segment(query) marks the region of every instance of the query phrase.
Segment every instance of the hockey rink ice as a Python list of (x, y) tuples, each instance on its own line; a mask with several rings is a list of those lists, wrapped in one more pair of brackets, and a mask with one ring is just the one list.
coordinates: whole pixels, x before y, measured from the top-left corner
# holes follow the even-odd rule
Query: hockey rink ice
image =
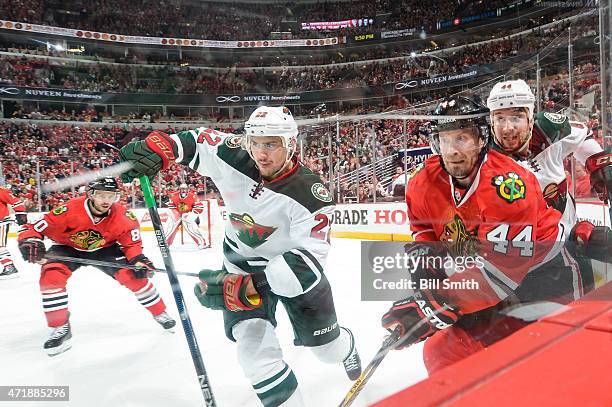
[[(175, 334), (164, 332), (145, 309), (140, 306), (131, 292), (95, 268), (84, 267), (76, 271), (69, 281), (68, 288), (72, 330), (72, 350), (50, 358), (42, 348), (49, 334), (42, 310), (38, 284), (40, 266), (23, 263), (14, 238), (9, 238), (9, 248), (19, 272), (19, 278), (0, 281), (0, 381), (2, 385), (69, 386), (70, 402), (50, 402), (54, 406), (146, 407), (189, 406), (204, 405), (167, 276), (158, 272), (152, 279), (168, 307), (168, 311), (177, 321)], [(391, 306), (389, 302), (360, 302), (360, 240), (332, 239), (332, 247), (325, 272), (332, 286), (339, 323), (350, 328), (354, 332), (364, 368), (381, 345), (386, 333), (380, 325), (380, 317)], [(192, 293), (196, 277), (179, 276), (180, 282), (217, 404), (221, 407), (256, 406), (260, 404), (248, 381), (244, 378), (235, 354), (235, 344), (225, 338), (221, 313), (203, 308)], [(292, 328), (280, 302), (277, 311), (277, 333), (287, 362), (295, 372), (307, 406), (325, 407), (338, 405), (352, 385), (341, 366), (321, 363), (307, 348), (293, 346)], [(422, 360), (422, 343), (404, 350), (390, 352), (352, 405), (366, 406), (427, 377)], [(217, 238), (212, 248), (198, 251), (193, 243), (171, 249), (177, 271), (195, 272), (202, 268), (216, 268), (221, 266), (221, 241)], [(145, 248), (144, 253), (152, 259), (157, 267), (163, 268), (163, 263), (152, 232), (144, 232), (143, 237)], [(40, 402), (22, 402), (1, 402), (0, 405), (39, 406)]]

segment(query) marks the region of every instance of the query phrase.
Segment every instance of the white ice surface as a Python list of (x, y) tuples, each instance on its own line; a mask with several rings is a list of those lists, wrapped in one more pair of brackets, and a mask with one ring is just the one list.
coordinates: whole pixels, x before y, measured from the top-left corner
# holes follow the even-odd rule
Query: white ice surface
[[(160, 273), (153, 280), (179, 327), (174, 334), (165, 332), (138, 303), (132, 293), (97, 269), (86, 267), (77, 270), (69, 280), (68, 289), (73, 337), (71, 350), (56, 357), (48, 357), (42, 347), (48, 333), (42, 309), (38, 285), (39, 267), (23, 263), (16, 247), (16, 239), (10, 238), (9, 247), (19, 271), (19, 279), (0, 280), (0, 385), (68, 385), (70, 389), (70, 402), (41, 403), (50, 406), (116, 407), (195, 406), (204, 405), (167, 276)], [(380, 316), (387, 310), (389, 302), (360, 302), (360, 242), (356, 240), (333, 239), (326, 273), (332, 285), (339, 323), (353, 329), (364, 367), (371, 359), (380, 345), (386, 331), (380, 327)], [(180, 282), (197, 339), (218, 406), (256, 406), (260, 405), (248, 381), (244, 378), (235, 354), (235, 344), (225, 338), (221, 313), (202, 308), (193, 294), (194, 277), (180, 277)], [(306, 348), (294, 346), (291, 326), (282, 306), (279, 303), (277, 333), (284, 351), (285, 359), (295, 372), (307, 406), (337, 406), (351, 386), (341, 365), (328, 365), (318, 361)], [(425, 378), (426, 373), (422, 360), (422, 346), (418, 345), (405, 350), (391, 352), (379, 367), (353, 405), (365, 406)], [(222, 250), (217, 243), (212, 249), (197, 251), (194, 246), (187, 245), (172, 250), (176, 270), (196, 272), (201, 268), (220, 267)], [(144, 233), (145, 252), (160, 268), (163, 264), (152, 233)], [(40, 406), (40, 402), (0, 402), (2, 406)]]

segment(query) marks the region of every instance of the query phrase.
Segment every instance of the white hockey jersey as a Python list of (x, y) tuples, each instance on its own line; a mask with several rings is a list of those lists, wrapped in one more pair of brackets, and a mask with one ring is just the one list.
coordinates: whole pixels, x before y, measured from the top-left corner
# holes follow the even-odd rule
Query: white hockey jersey
[(225, 236), (223, 246), (225, 268), (231, 273), (243, 273), (264, 272), (273, 293), (286, 297), (294, 297), (310, 291), (321, 281), (327, 256), (330, 247), (329, 235), (334, 204), (331, 195), (318, 176), (295, 161), (294, 166), (290, 172), (270, 182), (262, 179), (253, 159), (241, 147), (241, 136), (232, 135), (205, 128), (198, 128), (171, 135), (178, 145), (176, 162), (188, 166), (201, 174), (211, 178), (220, 191), (226, 205), (229, 219), (225, 225)]
[[(565, 172), (564, 159), (573, 154), (575, 159), (583, 165), (588, 157), (602, 150), (601, 146), (593, 138), (586, 138), (591, 134), (588, 128), (584, 123), (570, 121), (571, 133), (564, 137), (554, 142), (536, 155), (525, 160), (518, 160), (521, 165), (530, 170), (536, 175), (547, 204), (560, 211), (562, 215), (559, 226), (566, 240), (577, 219), (574, 197), (570, 193)], [(568, 120), (564, 116), (547, 114), (554, 120)]]

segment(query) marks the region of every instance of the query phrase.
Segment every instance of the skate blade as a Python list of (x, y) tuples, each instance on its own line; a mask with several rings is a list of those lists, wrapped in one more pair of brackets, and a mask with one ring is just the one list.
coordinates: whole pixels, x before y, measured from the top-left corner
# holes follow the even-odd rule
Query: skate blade
[(0, 275), (0, 280), (8, 280), (12, 279), (19, 278), (19, 274), (17, 273), (12, 273), (14, 274), (4, 275)]
[(67, 351), (72, 348), (70, 340), (67, 340), (60, 346), (54, 348), (48, 349), (47, 348), (47, 353), (49, 357), (53, 357), (63, 353)]

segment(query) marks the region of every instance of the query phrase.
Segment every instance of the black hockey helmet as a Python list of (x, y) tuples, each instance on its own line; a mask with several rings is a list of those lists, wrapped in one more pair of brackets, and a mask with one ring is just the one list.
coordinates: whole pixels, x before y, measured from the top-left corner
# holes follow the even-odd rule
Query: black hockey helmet
[(444, 131), (468, 128), (473, 128), (477, 129), (479, 137), (484, 141), (486, 147), (491, 133), (490, 129), (489, 120), (490, 111), (478, 95), (470, 94), (466, 95), (456, 95), (446, 98), (438, 105), (433, 113), (434, 116), (445, 116), (435, 121), (434, 131), (430, 134), (430, 144), (434, 153), (440, 154), (439, 141), (439, 132)]
[(88, 185), (88, 191), (93, 191), (97, 190), (104, 191), (116, 192), (120, 192), (119, 185), (117, 181), (114, 177), (107, 177), (92, 181)]

